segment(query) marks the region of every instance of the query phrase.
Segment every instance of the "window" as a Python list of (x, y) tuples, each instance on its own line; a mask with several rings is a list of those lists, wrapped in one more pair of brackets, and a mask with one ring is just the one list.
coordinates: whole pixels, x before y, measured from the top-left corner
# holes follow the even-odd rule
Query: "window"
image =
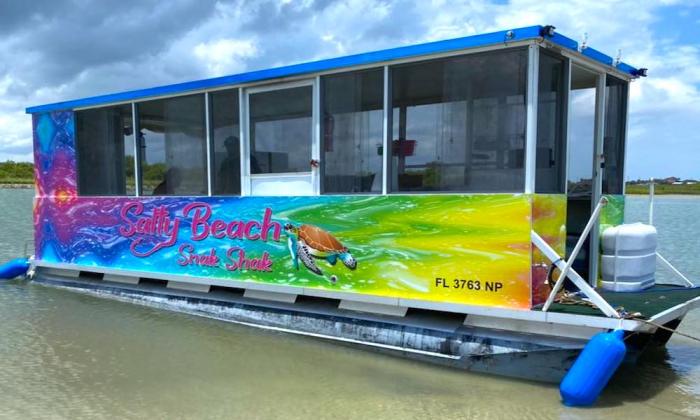
[(538, 102), (536, 166), (536, 185), (535, 192), (540, 193), (565, 193), (566, 145), (566, 121), (565, 117), (566, 107), (566, 64), (563, 58), (553, 56), (541, 51), (539, 61)]
[(301, 87), (280, 89), (274, 91), (254, 93), (249, 95), (250, 135), (250, 174), (310, 172), (311, 147), (312, 139), (312, 86), (303, 86)]
[[(594, 161), (595, 151), (595, 114), (597, 74), (580, 67), (573, 65), (571, 71), (571, 83), (569, 116), (568, 167), (567, 175), (568, 179), (567, 195), (571, 198), (576, 198), (580, 200), (590, 200), (593, 192)], [(586, 202), (583, 207), (588, 207), (590, 203)]]
[(134, 141), (131, 104), (113, 107), (76, 111), (78, 178), (79, 195), (96, 196), (135, 195), (134, 162)]
[(329, 76), (322, 78), (322, 112), (323, 188), (324, 193), (345, 193), (382, 192), (383, 110), (383, 69), (370, 70)]
[(240, 151), (239, 100), (239, 91), (235, 89), (210, 93), (211, 134), (212, 144), (212, 194), (217, 195), (240, 195), (241, 191)]
[(603, 172), (602, 193), (607, 194), (622, 194), (624, 181), (624, 166), (627, 108), (627, 95), (628, 83), (607, 74), (606, 80), (604, 148), (603, 152), (605, 160), (605, 164)]
[(392, 67), (393, 140), (392, 145), (392, 191), (467, 191), (482, 192), (505, 191), (524, 191), (525, 97), (527, 71), (527, 52), (524, 48), (506, 51), (471, 55)]
[(205, 124), (204, 95), (194, 95), (151, 101), (138, 104), (141, 152), (140, 161), (142, 184), (142, 195), (207, 195), (207, 176)]

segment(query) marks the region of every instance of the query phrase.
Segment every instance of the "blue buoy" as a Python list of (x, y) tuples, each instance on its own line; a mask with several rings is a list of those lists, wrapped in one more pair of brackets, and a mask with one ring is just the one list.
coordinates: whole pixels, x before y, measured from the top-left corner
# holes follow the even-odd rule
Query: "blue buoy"
[(7, 262), (7, 263), (0, 265), (0, 279), (10, 279), (26, 274), (30, 266), (28, 258), (18, 258)]
[(593, 404), (623, 360), (626, 350), (624, 340), (624, 331), (619, 329), (612, 332), (596, 334), (587, 344), (563, 380), (560, 385), (560, 393), (564, 404), (568, 406), (589, 406)]

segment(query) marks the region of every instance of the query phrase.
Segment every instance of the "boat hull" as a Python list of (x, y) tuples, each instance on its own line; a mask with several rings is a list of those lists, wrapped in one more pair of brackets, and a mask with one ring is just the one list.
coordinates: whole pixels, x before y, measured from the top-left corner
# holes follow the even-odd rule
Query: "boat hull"
[[(469, 315), (420, 310), (412, 310), (402, 316), (379, 314), (340, 309), (337, 300), (305, 297), (294, 302), (267, 300), (248, 297), (232, 289), (220, 288), (206, 292), (169, 288), (166, 282), (142, 279), (137, 285), (104, 280), (88, 273), (67, 273), (61, 275), (49, 270), (38, 270), (34, 281), (42, 285), (169, 310), (207, 317), (271, 331), (289, 333), (332, 341), (337, 343), (468, 371), (539, 381), (556, 383), (561, 380), (587, 341), (587, 333), (574, 337), (517, 331), (475, 325), (480, 318), (467, 322)], [(638, 351), (631, 351), (629, 361), (633, 360), (651, 340), (653, 334), (643, 334), (634, 341), (638, 344)]]

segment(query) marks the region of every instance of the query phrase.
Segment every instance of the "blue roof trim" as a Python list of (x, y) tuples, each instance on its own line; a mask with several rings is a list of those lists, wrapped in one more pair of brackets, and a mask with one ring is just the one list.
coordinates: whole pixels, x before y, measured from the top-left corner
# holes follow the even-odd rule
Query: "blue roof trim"
[(633, 75), (637, 76), (638, 69), (623, 62), (621, 62), (616, 66), (619, 71)]
[(611, 66), (613, 65), (613, 58), (599, 51), (589, 47), (586, 47), (581, 53), (585, 56), (602, 63)]
[(554, 43), (560, 46), (574, 50), (578, 50), (578, 43), (574, 40), (565, 36), (555, 32), (554, 36), (547, 38), (549, 41)]
[[(30, 107), (25, 110), (28, 114), (77, 108), (117, 102), (133, 101), (151, 97), (183, 93), (219, 87), (319, 72), (347, 67), (351, 67), (425, 55), (498, 44), (540, 38), (541, 25), (515, 29), (427, 43), (316, 61), (201, 80), (117, 93)], [(556, 33), (549, 41), (570, 49), (577, 50), (578, 42)], [(597, 55), (590, 57), (596, 59), (608, 57), (592, 49)], [(611, 58), (607, 64), (613, 63)], [(508, 33), (512, 33), (510, 39)]]

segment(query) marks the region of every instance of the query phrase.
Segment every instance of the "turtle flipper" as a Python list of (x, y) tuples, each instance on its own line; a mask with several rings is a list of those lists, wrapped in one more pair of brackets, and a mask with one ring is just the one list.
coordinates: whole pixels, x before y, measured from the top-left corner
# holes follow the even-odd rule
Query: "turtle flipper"
[(309, 270), (318, 275), (322, 275), (322, 271), (318, 267), (315, 262), (306, 245), (299, 241), (297, 245), (297, 254), (299, 258), (302, 262)]
[(295, 238), (291, 236), (288, 239), (288, 247), (292, 258), (293, 264), (296, 270), (300, 269), (299, 268), (299, 256), (297, 250), (298, 246), (296, 238)]
[(352, 270), (354, 270), (357, 266), (357, 260), (348, 252), (344, 252), (338, 255), (346, 267)]

